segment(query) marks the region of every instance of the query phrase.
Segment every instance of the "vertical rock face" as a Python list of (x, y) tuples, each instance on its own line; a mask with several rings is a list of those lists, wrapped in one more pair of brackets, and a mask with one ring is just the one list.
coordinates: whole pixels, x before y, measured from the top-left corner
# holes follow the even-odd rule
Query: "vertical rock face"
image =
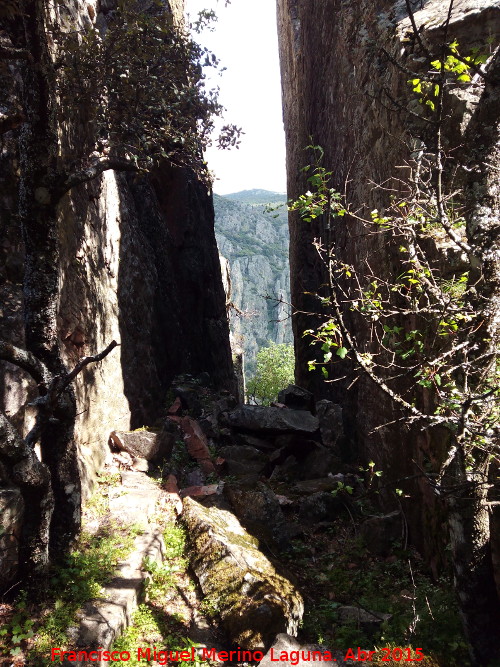
[[(386, 54), (410, 69), (418, 66), (405, 2), (401, 0), (277, 0), (285, 127), (287, 144), (288, 196), (294, 199), (310, 188), (301, 168), (313, 161), (313, 155), (303, 149), (312, 143), (324, 148), (323, 166), (333, 173), (333, 186), (346, 197), (354, 210), (367, 214), (373, 209), (383, 207), (390, 189), (398, 191), (401, 187), (397, 179), (409, 178), (404, 163), (413, 147), (412, 123), (417, 123), (390, 101), (397, 100), (406, 107), (411, 95), (407, 74), (392, 65)], [(429, 438), (400, 432), (398, 427), (385, 427), (373, 433), (372, 428), (398, 418), (389, 401), (372, 383), (361, 378), (351, 389), (352, 375), (343, 382), (323, 384), (320, 374), (308, 373), (307, 362), (312, 353), (302, 331), (314, 327), (312, 317), (299, 313), (318, 312), (318, 301), (312, 296), (325, 281), (325, 271), (311, 242), (322, 234), (315, 223), (304, 223), (295, 212), (290, 217), (291, 300), (298, 312), (293, 322), (297, 360), (297, 383), (314, 391), (317, 397), (325, 396), (344, 406), (350, 439), (357, 443), (361, 454), (374, 460), (382, 470), (390, 465), (395, 477), (416, 473), (411, 459), (421, 462), (429, 453)], [(382, 235), (369, 235), (355, 219), (345, 217), (333, 230), (336, 257), (355, 266), (369, 265), (375, 275), (389, 275), (393, 264), (389, 248), (384, 247)], [(490, 0), (463, 0), (454, 4), (449, 35), (472, 48), (491, 34), (498, 35), (500, 7)], [(412, 2), (417, 25), (422, 27), (429, 42), (437, 44), (449, 2)], [(412, 536), (419, 543), (423, 530), (436, 527), (436, 513), (425, 501), (418, 510), (413, 506)], [(456, 146), (467, 119), (467, 104), (457, 97), (453, 115), (449, 123), (448, 145)]]
[[(270, 341), (277, 343), (290, 343), (292, 338), (290, 319), (290, 285), (288, 261), (288, 228), (285, 204), (286, 196), (264, 190), (252, 190), (225, 196), (213, 195), (216, 220), (216, 235), (220, 252), (229, 260), (231, 279), (231, 305), (236, 307), (231, 313), (231, 328), (236, 340), (240, 340), (245, 354), (245, 368), (248, 378), (254, 374), (257, 353), (261, 347), (266, 347)], [(277, 213), (265, 211), (265, 201), (282, 204)]]
[(120, 342), (120, 347), (96, 368), (77, 379), (76, 388), (81, 414), (77, 424), (85, 479), (101, 464), (109, 430), (135, 428), (154, 422), (165, 402), (165, 396), (171, 381), (176, 374), (208, 372), (216, 386), (232, 388), (233, 378), (225, 300), (215, 239), (212, 202), (204, 186), (187, 170), (164, 166), (148, 177), (127, 177), (107, 171), (100, 183), (92, 183), (73, 192), (63, 208), (61, 229), (63, 253), (60, 323), (68, 366), (74, 364), (80, 356), (102, 348), (113, 338)]
[[(165, 165), (146, 177), (127, 176), (111, 172), (85, 185), (74, 188), (62, 202), (59, 209), (61, 254), (60, 275), (59, 335), (67, 366), (71, 368), (81, 357), (101, 350), (114, 338), (121, 345), (100, 363), (85, 370), (75, 381), (78, 405), (77, 431), (83, 487), (86, 493), (105, 456), (107, 439), (111, 430), (133, 428), (154, 422), (165, 403), (167, 389), (173, 377), (180, 373), (208, 372), (215, 386), (233, 389), (234, 384), (225, 301), (214, 231), (213, 203), (207, 189), (191, 171)], [(15, 132), (6, 136), (13, 151), (1, 155), (2, 183), (9, 186), (0, 197), (2, 239), (1, 252), (12, 259), (0, 272), (0, 291), (6, 298), (1, 315), (3, 322), (0, 334), (22, 346), (22, 248), (19, 243), (20, 231), (16, 226)], [(116, 2), (109, 0), (100, 4), (66, 0), (58, 5), (61, 22), (85, 29), (92, 21), (102, 27)], [(29, 384), (18, 370), (6, 365), (0, 372), (0, 400), (9, 417), (19, 412), (17, 423), (23, 425), (23, 405)], [(77, 121), (67, 130), (72, 142), (86, 141), (85, 126)], [(171, 5), (177, 21), (182, 19), (183, 2), (176, 0)]]

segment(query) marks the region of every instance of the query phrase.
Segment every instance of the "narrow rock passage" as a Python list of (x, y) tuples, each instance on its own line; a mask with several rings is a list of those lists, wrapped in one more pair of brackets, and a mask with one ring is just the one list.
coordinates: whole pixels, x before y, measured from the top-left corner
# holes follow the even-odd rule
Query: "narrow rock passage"
[[(388, 640), (397, 647), (408, 646), (416, 625), (422, 628), (420, 635), (433, 652), (440, 643), (433, 639), (435, 616), (441, 608), (447, 609), (446, 630), (457, 638), (453, 601), (429, 583), (422, 571), (417, 585), (418, 557), (406, 549), (403, 516), (397, 511), (382, 516), (370, 502), (378, 477), (370, 467), (365, 470), (341, 462), (344, 437), (341, 408), (326, 400), (315, 403), (310, 393), (292, 386), (280, 394), (281, 402), (270, 407), (238, 406), (228, 394), (216, 395), (193, 379), (185, 378), (174, 390), (175, 399), (157, 429), (112, 433), (107, 475), (119, 476), (120, 484), (108, 488), (110, 519), (138, 531), (133, 552), (104, 591), (101, 599), (87, 604), (71, 637), (75, 647), (116, 647), (137, 653), (137, 664), (166, 664), (176, 650), (187, 650), (191, 658), (208, 665), (253, 663), (319, 667), (325, 664), (378, 664), (381, 652), (373, 647)], [(185, 530), (186, 552), (179, 551), (177, 530)], [(420, 663), (425, 667), (438, 665), (427, 651)], [(176, 548), (177, 560), (168, 558)]]

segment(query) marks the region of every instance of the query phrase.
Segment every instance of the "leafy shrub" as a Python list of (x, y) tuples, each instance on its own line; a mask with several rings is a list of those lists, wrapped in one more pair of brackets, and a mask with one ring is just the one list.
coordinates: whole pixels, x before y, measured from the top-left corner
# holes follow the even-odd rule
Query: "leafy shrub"
[(279, 392), (294, 381), (294, 372), (295, 362), (293, 345), (289, 344), (279, 344), (270, 342), (268, 346), (261, 349), (257, 354), (257, 360), (256, 375), (247, 383), (247, 397), (249, 400), (262, 405), (267, 405), (276, 400)]

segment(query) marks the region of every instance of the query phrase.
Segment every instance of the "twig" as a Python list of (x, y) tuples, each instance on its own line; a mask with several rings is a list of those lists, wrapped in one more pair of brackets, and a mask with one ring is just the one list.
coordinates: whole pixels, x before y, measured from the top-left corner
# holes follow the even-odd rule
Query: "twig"
[(410, 3), (410, 0), (405, 0), (408, 13), (413, 30), (416, 39), (424, 54), (430, 59), (432, 59), (432, 56), (429, 50), (424, 43), (416, 23), (413, 10)]
[(113, 349), (119, 345), (114, 339), (102, 352), (96, 355), (83, 358), (74, 368), (73, 370), (66, 375), (63, 379), (61, 386), (61, 390), (68, 386), (75, 377), (88, 365), (92, 363), (96, 363), (104, 359)]

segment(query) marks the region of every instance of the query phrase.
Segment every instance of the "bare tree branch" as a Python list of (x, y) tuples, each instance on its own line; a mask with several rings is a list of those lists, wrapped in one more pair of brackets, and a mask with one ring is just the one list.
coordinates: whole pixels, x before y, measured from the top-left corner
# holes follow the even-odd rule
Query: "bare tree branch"
[(134, 172), (139, 172), (144, 170), (135, 162), (126, 158), (108, 157), (104, 156), (96, 159), (91, 165), (84, 169), (66, 174), (64, 174), (58, 192), (59, 196), (63, 195), (74, 187), (81, 184), (91, 181), (104, 172), (110, 170)]
[(414, 14), (413, 10), (411, 6), (410, 0), (405, 0), (408, 13), (411, 23), (413, 29), (414, 35), (420, 47), (424, 53), (428, 58), (432, 58), (430, 51), (424, 43), (418, 27), (416, 23)]
[(0, 360), (9, 362), (28, 372), (38, 385), (42, 385), (47, 387), (52, 379), (52, 376), (44, 364), (31, 353), (25, 350), (5, 341), (0, 341)]
[(59, 389), (63, 389), (70, 384), (71, 381), (88, 365), (92, 363), (96, 363), (104, 359), (113, 349), (120, 345), (114, 339), (104, 350), (96, 355), (92, 356), (85, 357), (75, 366), (73, 370), (68, 373), (66, 377), (63, 377), (62, 381), (62, 385)]

